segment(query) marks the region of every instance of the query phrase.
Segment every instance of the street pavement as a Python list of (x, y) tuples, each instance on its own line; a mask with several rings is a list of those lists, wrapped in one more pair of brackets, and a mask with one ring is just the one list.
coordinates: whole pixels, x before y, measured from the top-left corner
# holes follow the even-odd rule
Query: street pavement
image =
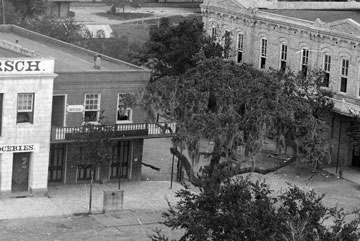
[[(7, 219), (30, 218), (36, 217), (59, 216), (79, 215), (88, 213), (89, 207), (89, 194), (90, 188), (89, 184), (74, 184), (70, 185), (63, 185), (49, 186), (47, 196), (40, 196), (21, 198), (14, 198), (0, 199), (0, 220)], [(130, 218), (126, 222), (138, 222), (136, 213), (145, 213), (145, 219), (148, 220), (147, 213), (159, 212), (157, 215), (168, 208), (168, 202), (175, 204), (177, 200), (174, 193), (182, 188), (181, 184), (174, 182), (170, 190), (170, 181), (142, 181), (138, 182), (121, 182), (121, 188), (124, 192), (123, 207), (122, 214)], [(118, 189), (118, 183), (96, 184), (93, 185), (92, 214), (102, 214), (103, 210), (104, 190), (111, 191)], [(117, 219), (117, 222), (121, 222), (121, 219)]]

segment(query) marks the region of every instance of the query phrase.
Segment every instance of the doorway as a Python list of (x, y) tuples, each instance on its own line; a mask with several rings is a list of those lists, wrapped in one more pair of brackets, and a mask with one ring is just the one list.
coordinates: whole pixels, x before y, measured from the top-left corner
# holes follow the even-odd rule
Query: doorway
[(131, 157), (131, 141), (120, 141), (115, 145), (113, 146), (112, 155), (112, 160), (110, 168), (110, 179), (115, 179), (119, 178), (119, 176), (122, 178), (127, 178), (128, 176), (128, 170)]
[(54, 127), (64, 127), (65, 123), (64, 119), (65, 115), (65, 95), (55, 95), (57, 96), (53, 96), (52, 113), (51, 126)]
[(352, 165), (356, 167), (360, 167), (360, 145), (356, 144), (353, 146), (352, 159)]
[(28, 190), (29, 169), (30, 159), (31, 153), (25, 152), (27, 153), (14, 153), (13, 156), (13, 160), (12, 181), (12, 185), (11, 189), (12, 193), (17, 192), (27, 192)]

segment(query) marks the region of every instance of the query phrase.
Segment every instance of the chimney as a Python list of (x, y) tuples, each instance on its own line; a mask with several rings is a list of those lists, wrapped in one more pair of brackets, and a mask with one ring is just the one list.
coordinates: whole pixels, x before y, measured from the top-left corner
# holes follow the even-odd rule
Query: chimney
[(98, 55), (94, 57), (94, 67), (93, 65), (94, 69), (100, 69), (101, 67), (101, 57), (102, 56)]

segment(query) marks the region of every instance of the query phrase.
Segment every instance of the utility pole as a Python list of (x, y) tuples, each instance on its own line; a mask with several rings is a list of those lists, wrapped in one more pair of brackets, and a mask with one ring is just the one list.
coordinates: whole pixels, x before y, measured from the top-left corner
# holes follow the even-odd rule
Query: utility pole
[(2, 12), (3, 20), (3, 24), (7, 24), (5, 22), (5, 8), (4, 1), (6, 0), (2, 0)]

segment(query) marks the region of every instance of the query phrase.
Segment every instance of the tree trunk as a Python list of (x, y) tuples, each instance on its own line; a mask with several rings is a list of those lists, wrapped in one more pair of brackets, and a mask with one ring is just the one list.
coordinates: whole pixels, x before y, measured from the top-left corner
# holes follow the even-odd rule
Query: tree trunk
[(191, 164), (189, 161), (177, 148), (173, 147), (171, 149), (170, 147), (170, 152), (178, 158), (178, 159), (182, 164), (189, 179), (189, 180), (193, 185), (198, 186), (200, 185), (200, 181), (195, 175)]

